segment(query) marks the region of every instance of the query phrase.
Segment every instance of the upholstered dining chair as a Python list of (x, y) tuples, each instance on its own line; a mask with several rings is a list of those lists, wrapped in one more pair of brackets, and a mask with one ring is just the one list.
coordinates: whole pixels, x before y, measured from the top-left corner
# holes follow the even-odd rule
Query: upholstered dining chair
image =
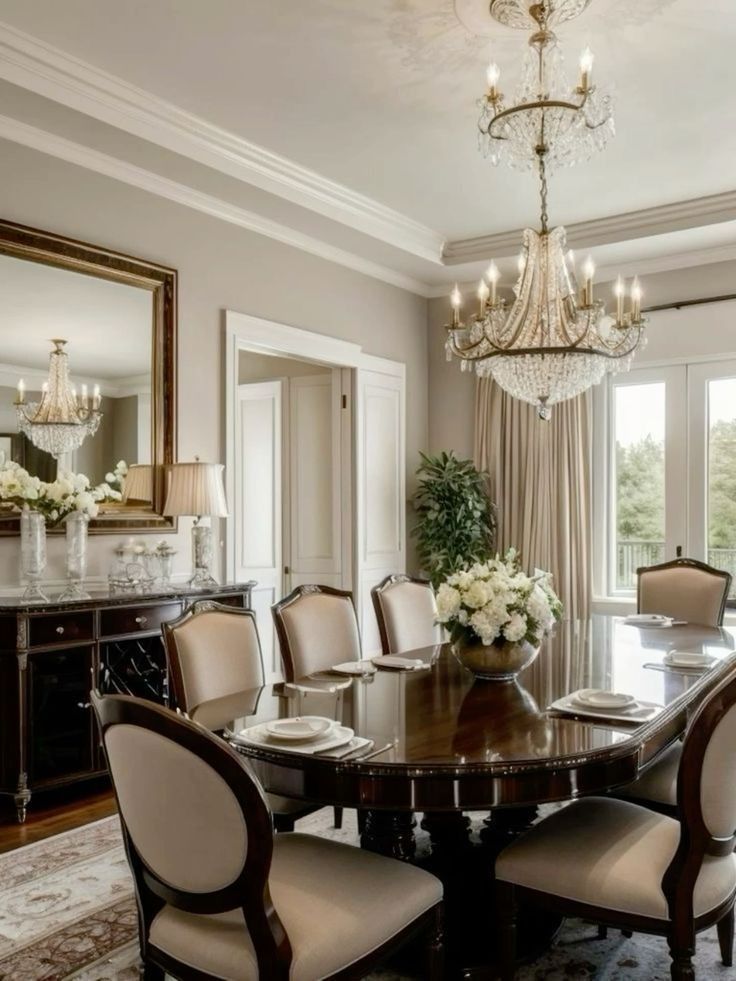
[[(243, 713), (242, 698), (245, 691), (259, 689), (265, 682), (262, 651), (254, 612), (207, 600), (193, 603), (179, 618), (163, 624), (162, 629), (170, 682), (175, 705), (192, 719), (212, 731), (222, 730), (231, 719)], [(318, 810), (318, 806), (276, 795), (268, 795), (268, 801), (277, 831), (294, 831), (295, 821)]]
[[(285, 680), (291, 682), (339, 663), (361, 660), (361, 640), (352, 593), (322, 585), (299, 585), (286, 597), (271, 607), (278, 638)], [(342, 807), (334, 807), (335, 828), (342, 827)]]
[(714, 626), (722, 626), (726, 602), (731, 586), (732, 578), (730, 574), (693, 559), (679, 558), (662, 564), (637, 569), (637, 607), (639, 613), (659, 613), (692, 623)]
[(731, 966), (734, 934), (734, 901), (736, 897), (736, 700), (736, 674), (732, 674), (707, 697), (689, 724), (684, 741), (677, 780), (678, 820), (622, 800), (592, 797), (578, 801), (548, 817), (504, 850), (496, 861), (497, 905), (501, 917), (502, 979), (508, 981), (514, 977), (515, 941), (515, 912), (518, 901), (550, 908), (602, 924), (665, 936), (670, 948), (672, 981), (692, 981), (695, 977), (692, 961), (697, 933), (717, 923), (723, 965)]
[(397, 654), (442, 643), (442, 628), (437, 622), (437, 610), (433, 587), (429, 581), (402, 574), (395, 574), (387, 577), (370, 591), (379, 630), (383, 655)]
[(151, 702), (126, 696), (102, 696), (94, 691), (91, 699), (97, 716), (119, 810), (126, 852), (135, 882), (143, 976), (150, 981), (163, 981), (166, 973), (178, 978), (287, 981), (360, 978), (411, 937), (427, 937), (427, 976), (437, 981), (442, 977), (442, 885), (433, 875), (410, 865), (321, 838), (298, 834), (273, 835), (266, 799), (243, 759), (226, 743), (196, 723)]
[(286, 682), (292, 682), (318, 671), (327, 670), (337, 663), (361, 660), (361, 641), (352, 593), (323, 585), (299, 585), (287, 596), (272, 607)]

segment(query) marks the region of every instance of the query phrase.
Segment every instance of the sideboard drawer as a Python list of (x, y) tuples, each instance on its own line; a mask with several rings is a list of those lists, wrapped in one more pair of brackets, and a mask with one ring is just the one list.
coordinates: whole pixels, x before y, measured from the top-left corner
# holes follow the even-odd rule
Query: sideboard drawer
[(179, 603), (166, 604), (131, 607), (112, 608), (101, 611), (100, 633), (101, 637), (106, 637), (127, 634), (157, 632), (160, 628), (162, 623), (176, 618), (181, 613), (181, 607)]
[(93, 625), (93, 618), (94, 614), (90, 611), (80, 611), (75, 612), (35, 615), (29, 617), (29, 646), (35, 648), (71, 641), (92, 641), (94, 636)]

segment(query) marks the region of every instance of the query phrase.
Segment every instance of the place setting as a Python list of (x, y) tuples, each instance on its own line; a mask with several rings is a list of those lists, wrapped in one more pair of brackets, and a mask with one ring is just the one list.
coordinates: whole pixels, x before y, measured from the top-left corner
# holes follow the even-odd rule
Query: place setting
[(298, 716), (258, 724), (227, 734), (233, 742), (240, 745), (272, 748), (281, 752), (341, 759), (368, 752), (374, 748), (374, 741), (356, 735), (353, 729), (329, 718), (318, 716)]
[(655, 662), (645, 663), (643, 667), (663, 672), (698, 676), (710, 669), (717, 661), (717, 657), (696, 651), (683, 651), (671, 650), (665, 654), (661, 662)]
[(570, 715), (624, 722), (643, 723), (653, 718), (663, 709), (662, 705), (637, 699), (631, 694), (596, 688), (584, 688), (561, 697), (549, 705), (547, 711)]
[(648, 613), (637, 613), (626, 616), (623, 621), (624, 625), (642, 628), (668, 628), (687, 625), (687, 621), (683, 620), (677, 620), (671, 617), (662, 614)]

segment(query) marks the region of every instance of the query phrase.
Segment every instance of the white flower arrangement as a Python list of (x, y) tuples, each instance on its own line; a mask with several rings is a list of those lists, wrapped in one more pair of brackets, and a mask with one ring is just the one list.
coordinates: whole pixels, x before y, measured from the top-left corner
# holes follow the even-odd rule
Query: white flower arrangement
[(440, 586), (437, 595), (438, 621), (449, 629), (452, 641), (480, 642), (486, 646), (504, 641), (515, 643), (525, 641), (537, 648), (543, 637), (562, 616), (562, 604), (552, 588), (552, 574), (536, 570), (534, 575), (527, 575), (521, 568), (517, 551), (511, 547), (502, 558), (498, 556), (484, 563), (477, 563), (448, 577)]
[(14, 461), (4, 461), (0, 466), (0, 503), (9, 505), (16, 510), (30, 509), (42, 513), (48, 525), (55, 525), (73, 511), (81, 512), (91, 519), (99, 514), (99, 506), (103, 501), (121, 501), (121, 494), (106, 483), (91, 487), (89, 478), (82, 474), (63, 472), (58, 475), (55, 481), (47, 483), (32, 475)]

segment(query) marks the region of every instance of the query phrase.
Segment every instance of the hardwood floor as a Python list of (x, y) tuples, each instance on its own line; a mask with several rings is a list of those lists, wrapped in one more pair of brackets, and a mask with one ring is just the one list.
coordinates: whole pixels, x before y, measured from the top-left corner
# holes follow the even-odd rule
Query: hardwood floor
[(72, 789), (35, 795), (28, 810), (26, 824), (17, 824), (14, 806), (4, 802), (0, 808), (0, 853), (7, 852), (19, 847), (117, 813), (114, 797), (108, 781), (96, 781)]

